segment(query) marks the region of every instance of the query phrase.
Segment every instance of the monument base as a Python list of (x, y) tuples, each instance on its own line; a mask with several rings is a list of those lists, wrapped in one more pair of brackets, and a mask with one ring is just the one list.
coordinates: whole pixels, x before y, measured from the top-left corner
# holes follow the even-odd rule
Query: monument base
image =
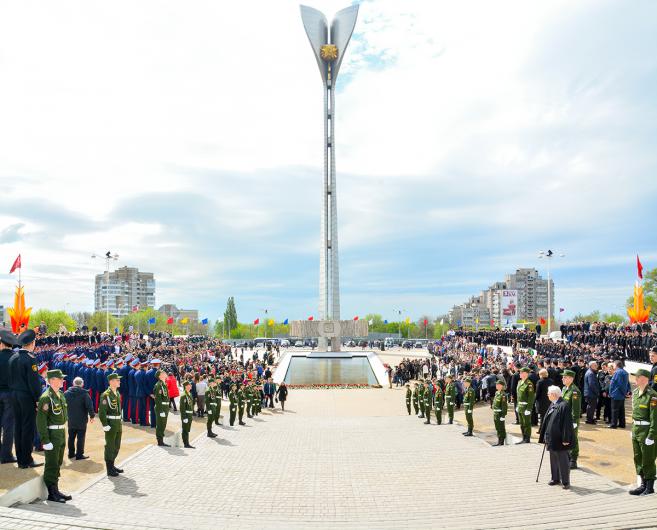
[(324, 352), (328, 351), (337, 352), (341, 352), (341, 337), (367, 337), (369, 333), (368, 326), (368, 322), (364, 320), (350, 320), (346, 321), (328, 320), (321, 320), (315, 321), (306, 320), (302, 321), (292, 321), (290, 324), (290, 337), (303, 338), (318, 338), (318, 350)]

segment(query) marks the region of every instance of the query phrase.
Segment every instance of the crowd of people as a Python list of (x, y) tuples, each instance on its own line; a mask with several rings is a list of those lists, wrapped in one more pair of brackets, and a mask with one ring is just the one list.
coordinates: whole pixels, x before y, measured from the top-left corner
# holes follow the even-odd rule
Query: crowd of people
[[(71, 498), (58, 489), (59, 472), (67, 446), (69, 459), (83, 460), (87, 425), (98, 419), (105, 435), (105, 463), (108, 476), (114, 477), (123, 472), (115, 464), (121, 445), (122, 425), (127, 422), (154, 429), (158, 445), (168, 447), (164, 437), (169, 415), (177, 411), (181, 421), (180, 428), (184, 447), (193, 449), (189, 438), (193, 417), (204, 418), (208, 437), (214, 438), (213, 425), (220, 425), (223, 398), (228, 401), (227, 423), (245, 425), (244, 419), (256, 416), (265, 408), (274, 408), (276, 401), (284, 411), (289, 389), (284, 383), (276, 385), (271, 378), (278, 351), (271, 346), (260, 352), (235, 349), (219, 340), (205, 336), (174, 337), (165, 333), (142, 335), (130, 333), (115, 336), (94, 331), (38, 336), (32, 329), (17, 335), (8, 330), (0, 330), (0, 460), (2, 464), (15, 463), (21, 468), (40, 467), (32, 456), (33, 451), (45, 451), (44, 481), (47, 487), (49, 500), (62, 503)], [(68, 428), (68, 439), (63, 435)]]

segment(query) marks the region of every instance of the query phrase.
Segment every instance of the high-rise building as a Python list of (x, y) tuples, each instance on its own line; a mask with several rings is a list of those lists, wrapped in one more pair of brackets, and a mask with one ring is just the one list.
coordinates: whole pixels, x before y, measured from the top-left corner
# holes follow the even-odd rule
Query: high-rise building
[(136, 309), (141, 310), (147, 308), (153, 308), (155, 304), (155, 281), (153, 273), (141, 272), (136, 268), (124, 266), (112, 272), (99, 274), (95, 278), (95, 310), (103, 312), (107, 311), (114, 316), (119, 317), (126, 315)]
[[(518, 294), (518, 316), (520, 320), (534, 321), (538, 321), (542, 318), (547, 319), (548, 315), (548, 281), (540, 276), (537, 270), (533, 268), (519, 268), (515, 273), (506, 275), (505, 283), (507, 284), (507, 288), (517, 290)], [(550, 306), (554, 314), (554, 288), (553, 281), (550, 279)], [(554, 315), (550, 316), (554, 321)]]

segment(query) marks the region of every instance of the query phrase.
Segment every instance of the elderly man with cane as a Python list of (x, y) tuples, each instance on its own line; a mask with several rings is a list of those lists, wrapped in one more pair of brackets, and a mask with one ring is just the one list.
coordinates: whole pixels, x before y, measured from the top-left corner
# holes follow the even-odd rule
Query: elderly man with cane
[(539, 443), (544, 443), (545, 447), (550, 453), (551, 479), (549, 486), (561, 484), (565, 490), (570, 488), (570, 479), (569, 450), (574, 438), (572, 414), (569, 404), (562, 397), (562, 390), (556, 386), (549, 386), (548, 391), (548, 397), (551, 402), (539, 431)]

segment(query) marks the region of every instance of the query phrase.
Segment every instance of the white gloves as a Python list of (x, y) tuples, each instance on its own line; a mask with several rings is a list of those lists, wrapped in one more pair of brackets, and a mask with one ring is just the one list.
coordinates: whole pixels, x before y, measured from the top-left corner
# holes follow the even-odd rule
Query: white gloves
[(162, 412), (158, 415), (160, 415), (160, 417), (165, 417), (166, 415), (166, 413)]
[(654, 440), (650, 439), (651, 438), (646, 438), (645, 440), (645, 444), (648, 446), (650, 446), (654, 444), (655, 443)]
[(103, 429), (106, 433), (107, 432), (111, 430), (111, 426), (109, 425), (107, 425), (103, 427)]
[(573, 424), (573, 429), (576, 429), (577, 427), (577, 423), (573, 423), (572, 426)]
[(505, 417), (502, 417), (498, 419), (500, 420), (498, 421), (505, 422)]
[(529, 410), (525, 410), (524, 413), (524, 415), (531, 415), (531, 411)]
[(43, 449), (47, 451), (52, 450), (54, 447), (55, 446), (51, 443), (46, 443), (48, 444), (43, 444)]
[(187, 424), (189, 420), (187, 419), (183, 419), (182, 422), (186, 424), (186, 422)]
[(519, 411), (519, 408), (517, 407), (516, 406), (515, 410), (518, 414)]

